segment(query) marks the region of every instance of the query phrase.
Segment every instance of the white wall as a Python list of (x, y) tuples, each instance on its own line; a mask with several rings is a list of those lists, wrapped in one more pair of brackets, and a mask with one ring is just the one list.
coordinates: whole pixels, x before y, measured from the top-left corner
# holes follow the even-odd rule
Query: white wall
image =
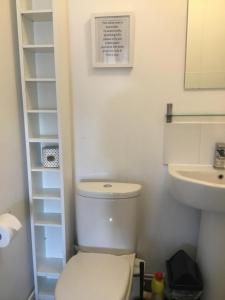
[[(113, 178), (120, 180), (139, 182), (143, 184), (143, 197), (139, 204), (141, 217), (140, 221), (138, 251), (149, 262), (148, 269), (152, 271), (163, 268), (163, 262), (179, 248), (184, 247), (194, 255), (198, 236), (199, 214), (195, 211), (180, 204), (171, 198), (168, 192), (167, 181), (167, 171), (163, 164), (163, 134), (164, 116), (167, 102), (174, 102), (176, 112), (225, 112), (225, 91), (184, 91), (184, 74), (187, 7), (187, 0), (174, 0), (170, 1), (160, 0), (90, 0), (76, 1), (70, 0), (71, 46), (72, 68), (74, 92), (74, 108), (76, 151), (76, 171), (77, 177), (88, 177)], [(112, 12), (133, 10), (136, 20), (135, 57), (135, 66), (132, 70), (127, 69), (99, 70), (91, 68), (90, 30), (89, 21), (91, 13)]]
[(0, 249), (0, 300), (25, 300), (29, 295), (33, 287), (32, 272), (29, 225), (28, 222), (29, 218), (28, 213), (28, 199), (26, 185), (24, 146), (24, 141), (22, 124), (21, 103), (19, 85), (17, 48), (16, 27), (15, 1), (5, 0), (1, 2), (1, 11), (0, 26), (1, 30), (0, 39), (0, 100), (1, 105), (0, 114), (0, 167), (0, 214), (4, 213), (10, 210), (17, 216), (22, 223), (23, 228), (8, 247)]

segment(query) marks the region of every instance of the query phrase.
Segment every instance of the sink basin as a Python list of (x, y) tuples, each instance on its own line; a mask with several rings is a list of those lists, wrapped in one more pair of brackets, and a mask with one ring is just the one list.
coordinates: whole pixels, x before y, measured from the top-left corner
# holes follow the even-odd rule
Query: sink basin
[(214, 169), (211, 165), (178, 165), (172, 164), (168, 166), (170, 182), (170, 191), (173, 196), (177, 200), (195, 208), (208, 211), (221, 212), (225, 212), (225, 170)]
[(175, 199), (191, 207), (201, 210), (201, 221), (200, 225), (198, 246), (197, 253), (197, 259), (203, 275), (204, 283), (204, 291), (202, 300), (213, 300), (211, 299), (221, 300), (225, 300), (225, 287), (224, 283), (225, 269), (225, 189), (225, 170), (218, 170), (209, 165), (178, 165), (172, 164), (168, 166), (170, 190), (171, 193)]

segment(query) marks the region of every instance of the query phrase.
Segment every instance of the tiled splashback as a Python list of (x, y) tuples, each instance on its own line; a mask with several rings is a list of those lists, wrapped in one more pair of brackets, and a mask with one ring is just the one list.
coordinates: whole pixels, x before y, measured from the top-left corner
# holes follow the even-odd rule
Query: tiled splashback
[(225, 142), (225, 123), (179, 123), (166, 123), (164, 130), (164, 164), (172, 163), (203, 164), (212, 164), (213, 162), (215, 143), (218, 142)]

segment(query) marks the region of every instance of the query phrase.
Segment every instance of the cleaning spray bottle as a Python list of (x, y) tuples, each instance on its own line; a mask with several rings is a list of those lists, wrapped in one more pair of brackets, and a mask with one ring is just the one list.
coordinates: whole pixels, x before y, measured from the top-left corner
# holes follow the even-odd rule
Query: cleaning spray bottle
[(164, 298), (164, 289), (165, 289), (163, 273), (161, 272), (157, 272), (153, 274), (155, 275), (154, 276), (151, 284), (152, 292), (152, 296), (153, 296), (152, 300), (163, 300)]

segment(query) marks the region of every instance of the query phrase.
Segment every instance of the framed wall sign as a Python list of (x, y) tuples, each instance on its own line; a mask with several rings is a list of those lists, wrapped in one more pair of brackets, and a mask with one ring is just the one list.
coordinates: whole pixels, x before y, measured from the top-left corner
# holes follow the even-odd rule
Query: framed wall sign
[(134, 37), (134, 17), (132, 13), (113, 13), (111, 14), (94, 14), (91, 19), (92, 39), (92, 61), (93, 67), (101, 68), (104, 67), (133, 67), (133, 59)]

